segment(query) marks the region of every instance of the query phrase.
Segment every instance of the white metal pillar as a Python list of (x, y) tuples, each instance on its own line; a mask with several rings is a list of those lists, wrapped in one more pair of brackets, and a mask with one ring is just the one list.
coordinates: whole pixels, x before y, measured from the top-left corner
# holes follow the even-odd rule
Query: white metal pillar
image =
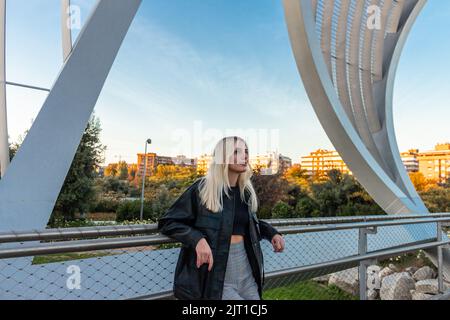
[(0, 182), (0, 231), (11, 230), (26, 230), (46, 227), (47, 223), (68, 172), (85, 129), (116, 56), (140, 5), (142, 0), (99, 0), (81, 33), (72, 51), (17, 154), (7, 173)]
[(6, 0), (0, 0), (0, 171), (1, 177), (3, 177), (10, 162), (9, 148), (8, 137), (7, 114), (6, 95)]

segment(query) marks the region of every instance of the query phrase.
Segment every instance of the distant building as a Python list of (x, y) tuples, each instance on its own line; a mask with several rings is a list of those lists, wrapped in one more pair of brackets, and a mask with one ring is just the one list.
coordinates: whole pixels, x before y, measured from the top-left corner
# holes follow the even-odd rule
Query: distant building
[(137, 174), (138, 177), (142, 177), (144, 174), (144, 163), (146, 166), (146, 176), (150, 176), (153, 174), (153, 170), (157, 167), (158, 164), (157, 155), (156, 153), (147, 153), (146, 162), (145, 164), (145, 155), (143, 154), (138, 154), (137, 157), (138, 157), (137, 166), (138, 169)]
[(260, 170), (261, 174), (265, 174), (270, 175), (284, 172), (292, 166), (292, 162), (291, 158), (282, 155), (274, 152), (264, 155), (258, 155), (250, 158), (250, 164), (253, 169)]
[(407, 171), (410, 173), (419, 171), (419, 159), (418, 161), (419, 150), (417, 149), (412, 149), (407, 152), (405, 152), (401, 153), (401, 158), (404, 165)]
[(279, 165), (282, 173), (283, 172), (284, 172), (291, 168), (293, 166), (292, 159), (286, 156), (280, 155), (279, 160)]
[(418, 155), (419, 167), (419, 171), (428, 179), (433, 179), (441, 183), (443, 183), (450, 179), (450, 143), (446, 143), (444, 144), (438, 144), (433, 151), (420, 152)]
[(197, 165), (197, 160), (188, 158), (187, 157), (183, 155), (180, 155), (172, 159), (173, 163), (178, 166), (192, 167), (196, 167)]
[[(147, 153), (146, 174), (147, 177), (152, 176), (154, 172), (159, 165), (173, 165), (187, 167), (191, 167), (196, 168), (196, 159), (190, 159), (182, 155), (175, 157), (159, 156), (155, 153)], [(144, 166), (145, 154), (138, 154), (137, 173), (137, 177), (142, 177), (144, 173)]]
[[(249, 161), (252, 168), (254, 169), (259, 168), (263, 174), (275, 174), (279, 172), (279, 171), (283, 172), (284, 171), (292, 166), (292, 161), (290, 158), (274, 153), (270, 153), (270, 154), (251, 157)], [(209, 169), (210, 164), (212, 160), (212, 155), (205, 155), (200, 156), (197, 160), (197, 172), (202, 175), (206, 174)]]
[(311, 176), (316, 175), (325, 175), (329, 171), (335, 169), (339, 170), (344, 173), (351, 174), (349, 169), (337, 151), (331, 151), (321, 149), (310, 153), (310, 155), (301, 158), (301, 168), (306, 171), (307, 174)]

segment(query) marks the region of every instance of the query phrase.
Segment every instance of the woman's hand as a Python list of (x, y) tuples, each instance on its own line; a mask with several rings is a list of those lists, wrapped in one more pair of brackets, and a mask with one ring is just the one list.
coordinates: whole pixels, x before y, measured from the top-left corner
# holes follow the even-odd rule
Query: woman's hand
[(280, 234), (276, 234), (272, 239), (271, 241), (274, 251), (275, 252), (279, 252), (279, 253), (283, 252), (283, 251), (285, 247), (285, 241), (281, 235)]
[(208, 271), (211, 271), (213, 266), (213, 257), (211, 249), (205, 238), (202, 238), (198, 243), (196, 247), (197, 261), (196, 266), (197, 264), (197, 268), (200, 268), (205, 263), (209, 264)]

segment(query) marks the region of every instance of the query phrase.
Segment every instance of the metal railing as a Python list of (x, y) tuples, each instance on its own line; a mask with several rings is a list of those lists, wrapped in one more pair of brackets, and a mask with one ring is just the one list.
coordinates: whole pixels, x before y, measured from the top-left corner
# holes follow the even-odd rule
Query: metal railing
[[(389, 216), (372, 216), (331, 218), (266, 220), (277, 228), (283, 235), (316, 234), (346, 230), (358, 230), (358, 246), (357, 254), (344, 257), (330, 261), (325, 261), (307, 265), (271, 271), (266, 273), (266, 286), (277, 287), (277, 279), (285, 278), (294, 275), (298, 278), (308, 279), (315, 275), (323, 275), (330, 271), (336, 271), (355, 266), (359, 266), (359, 297), (363, 300), (367, 299), (367, 267), (375, 261), (415, 251), (437, 248), (438, 256), (437, 263), (439, 292), (444, 294), (442, 250), (444, 246), (450, 244), (450, 240), (443, 238), (442, 229), (444, 224), (450, 222), (450, 213), (436, 214)], [(52, 254), (95, 251), (100, 250), (162, 245), (177, 242), (169, 238), (158, 234), (157, 224), (146, 225), (112, 226), (60, 229), (19, 232), (0, 233), (0, 260)], [(435, 236), (374, 251), (368, 251), (368, 236), (377, 234), (379, 228), (426, 224), (435, 223)], [(148, 299), (166, 299), (172, 297), (171, 289), (133, 298)]]

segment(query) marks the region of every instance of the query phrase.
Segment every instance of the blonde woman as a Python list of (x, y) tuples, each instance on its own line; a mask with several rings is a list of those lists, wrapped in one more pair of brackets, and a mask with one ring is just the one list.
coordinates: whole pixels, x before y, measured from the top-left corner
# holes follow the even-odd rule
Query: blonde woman
[(181, 242), (182, 246), (175, 271), (174, 282), (174, 296), (179, 299), (247, 300), (261, 300), (264, 281), (264, 267), (260, 241), (265, 239), (271, 242), (275, 252), (283, 252), (285, 245), (283, 237), (274, 227), (263, 221), (259, 221), (256, 215), (258, 208), (257, 196), (250, 180), (253, 173), (249, 164), (248, 147), (244, 140), (237, 137), (228, 137), (221, 140), (217, 145), (206, 177), (198, 180), (185, 191), (160, 220), (158, 227), (161, 233)]

